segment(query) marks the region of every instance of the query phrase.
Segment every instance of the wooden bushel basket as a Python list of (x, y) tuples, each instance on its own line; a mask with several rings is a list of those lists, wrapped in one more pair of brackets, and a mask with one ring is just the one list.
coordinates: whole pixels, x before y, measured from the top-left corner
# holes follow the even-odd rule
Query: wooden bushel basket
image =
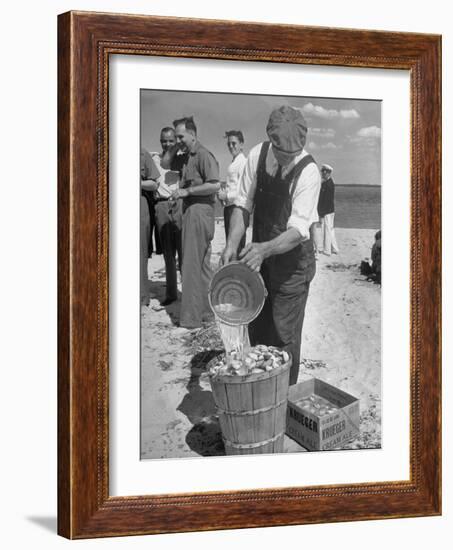
[(289, 381), (289, 373), (292, 360), (290, 355), (289, 360), (282, 365), (268, 372), (245, 375), (216, 375), (210, 376), (211, 387), (219, 418), (220, 425), (227, 455), (262, 454), (282, 452), (286, 423), (286, 416)]

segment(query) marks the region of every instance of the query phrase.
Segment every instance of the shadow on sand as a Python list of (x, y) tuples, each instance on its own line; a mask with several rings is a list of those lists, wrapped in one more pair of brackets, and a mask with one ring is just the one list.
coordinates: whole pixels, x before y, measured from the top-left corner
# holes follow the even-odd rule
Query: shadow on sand
[(220, 350), (211, 350), (198, 353), (192, 358), (190, 366), (191, 370), (191, 375), (187, 385), (188, 393), (186, 394), (177, 409), (185, 414), (193, 425), (186, 437), (186, 443), (193, 451), (202, 456), (218, 456), (225, 455), (225, 451), (218, 419), (216, 415), (216, 410), (215, 405), (211, 391), (203, 390), (200, 384), (200, 377), (202, 373), (206, 372), (209, 361), (223, 352)]
[(159, 301), (159, 305), (154, 306), (150, 306), (156, 311), (159, 311), (165, 309), (173, 325), (179, 326), (180, 315), (181, 299), (181, 292), (177, 290), (177, 300), (166, 306), (160, 305), (160, 303), (164, 301), (166, 296), (166, 286), (165, 282), (157, 281), (150, 281), (148, 289), (150, 294), (155, 297)]

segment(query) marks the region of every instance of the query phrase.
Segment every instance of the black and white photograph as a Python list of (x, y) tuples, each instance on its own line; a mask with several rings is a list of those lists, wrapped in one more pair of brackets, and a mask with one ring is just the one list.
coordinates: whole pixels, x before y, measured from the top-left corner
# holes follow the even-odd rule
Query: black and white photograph
[(140, 456), (142, 460), (238, 455), (381, 449), (381, 100), (369, 98), (289, 97), (280, 96), (144, 89), (140, 93), (140, 316), (141, 355)]
[(375, 5), (325, 0), (315, 5), (281, 0), (278, 4), (261, 2), (46, 0), (38, 2), (7, 2), (3, 11), (2, 162), (2, 363), (5, 376), (2, 388), (2, 544), (6, 550), (68, 550), (70, 543), (80, 549), (170, 550), (176, 544), (187, 550), (230, 550), (236, 547), (315, 549), (379, 550), (402, 542), (412, 550), (451, 549), (453, 507), (452, 444), (448, 444), (453, 418), (452, 392), (453, 327), (453, 219), (448, 209), (453, 200), (453, 160), (445, 151), (453, 141), (453, 31), (449, 3), (438, 0), (418, 6), (384, 0)]

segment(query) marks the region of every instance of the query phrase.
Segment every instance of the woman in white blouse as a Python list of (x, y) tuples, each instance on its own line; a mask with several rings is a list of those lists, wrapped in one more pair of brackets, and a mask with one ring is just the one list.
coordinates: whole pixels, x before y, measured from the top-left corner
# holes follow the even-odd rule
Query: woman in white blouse
[[(234, 201), (238, 193), (239, 185), (246, 162), (246, 158), (243, 152), (244, 142), (243, 132), (239, 130), (231, 130), (224, 133), (227, 140), (227, 146), (233, 158), (231, 163), (228, 168), (225, 186), (219, 191), (218, 196), (224, 207), (224, 220), (226, 239), (230, 231), (230, 221), (232, 212), (234, 208)], [(245, 233), (239, 244), (238, 253), (245, 245)]]

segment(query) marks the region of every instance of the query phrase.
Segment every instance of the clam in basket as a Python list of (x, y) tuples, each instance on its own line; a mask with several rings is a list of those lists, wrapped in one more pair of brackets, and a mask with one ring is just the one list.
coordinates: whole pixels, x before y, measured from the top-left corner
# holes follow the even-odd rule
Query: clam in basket
[[(253, 371), (248, 374), (241, 375), (231, 374), (210, 374), (210, 380), (211, 386), (227, 455), (264, 454), (283, 452), (283, 447), (286, 424), (287, 401), (289, 385), (289, 374), (292, 361), (291, 355), (285, 352), (286, 361), (272, 369), (259, 372)], [(214, 365), (218, 358), (211, 360), (210, 365)]]

